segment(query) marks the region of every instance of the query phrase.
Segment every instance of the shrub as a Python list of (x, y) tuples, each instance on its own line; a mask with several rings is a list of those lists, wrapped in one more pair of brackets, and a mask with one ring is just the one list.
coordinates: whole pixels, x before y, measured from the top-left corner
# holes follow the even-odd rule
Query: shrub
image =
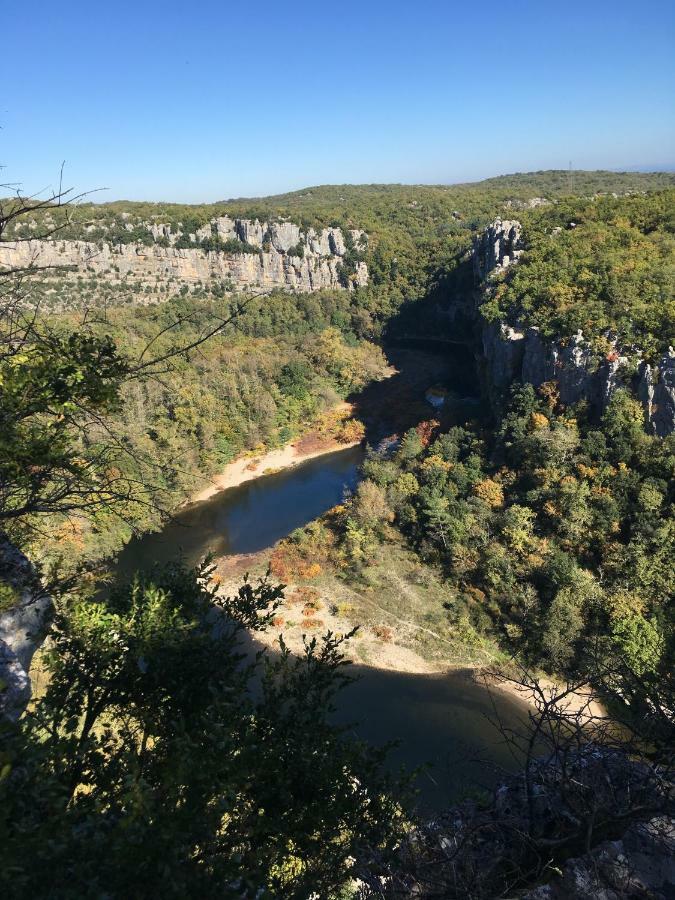
[(391, 642), (393, 639), (394, 633), (391, 627), (384, 625), (376, 625), (371, 628), (374, 635), (380, 640), (387, 643)]
[(20, 598), (18, 591), (12, 586), (6, 583), (0, 583), (0, 613), (10, 610), (17, 603)]

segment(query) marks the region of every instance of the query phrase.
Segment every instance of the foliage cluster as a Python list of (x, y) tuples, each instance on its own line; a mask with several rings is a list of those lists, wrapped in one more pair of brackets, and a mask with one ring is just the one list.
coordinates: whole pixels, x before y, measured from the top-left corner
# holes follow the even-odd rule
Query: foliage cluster
[(468, 427), (454, 427), (425, 446), (417, 430), (407, 432), (393, 456), (372, 454), (363, 467), (366, 477), (336, 523), (342, 548), (352, 568), (366, 565), (375, 545), (387, 537), (383, 527), (392, 518), (426, 562), (443, 569), (447, 586), (446, 614), (456, 624), (465, 620), (480, 631), (495, 635), (506, 649), (530, 663), (558, 673), (582, 670), (588, 659), (627, 659), (638, 674), (656, 679), (673, 668), (675, 648), (673, 593), (675, 578), (675, 436), (662, 439), (644, 434), (641, 408), (625, 391), (616, 392), (600, 424), (589, 423), (583, 409), (562, 411), (552, 407), (550, 395), (538, 396), (531, 386), (517, 386), (493, 436)]
[(319, 893), (334, 897), (349, 879), (355, 859), (364, 846), (390, 847), (403, 822), (390, 782), (381, 772), (382, 753), (358, 742), (328, 722), (335, 691), (348, 679), (340, 639), (330, 635), (306, 642), (304, 654), (292, 658), (282, 643), (279, 653), (261, 655), (248, 648), (248, 633), (268, 626), (284, 594), (265, 580), (243, 584), (234, 598), (218, 596), (207, 563), (192, 572), (177, 564), (112, 589), (106, 600), (74, 595), (59, 603), (46, 662), (50, 682), (18, 729), (0, 725), (0, 882), (13, 897), (28, 898), (46, 893), (59, 898), (167, 896), (289, 898)]
[(593, 200), (569, 200), (524, 216), (524, 253), (517, 266), (512, 266), (492, 289), (490, 298), (481, 309), (486, 316), (539, 327), (547, 337), (567, 337), (581, 329), (590, 337), (596, 338), (609, 331), (617, 335), (622, 346), (634, 345), (651, 356), (675, 341), (675, 190), (671, 190), (621, 198), (604, 197)]

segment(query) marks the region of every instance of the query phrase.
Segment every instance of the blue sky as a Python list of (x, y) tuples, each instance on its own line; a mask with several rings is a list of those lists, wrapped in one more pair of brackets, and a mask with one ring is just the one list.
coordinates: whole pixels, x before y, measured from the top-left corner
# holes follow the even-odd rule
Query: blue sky
[(66, 160), (66, 181), (82, 189), (108, 187), (100, 197), (196, 202), (280, 192), (320, 183), (405, 182), (446, 183), (543, 168), (574, 168), (675, 167), (675, 2), (606, 0), (440, 2), (353, 0), (235, 3), (226, 0), (81, 2), (0, 4), (4, 65), (0, 112), (0, 162), (5, 166), (4, 179), (34, 190), (55, 183), (61, 161)]

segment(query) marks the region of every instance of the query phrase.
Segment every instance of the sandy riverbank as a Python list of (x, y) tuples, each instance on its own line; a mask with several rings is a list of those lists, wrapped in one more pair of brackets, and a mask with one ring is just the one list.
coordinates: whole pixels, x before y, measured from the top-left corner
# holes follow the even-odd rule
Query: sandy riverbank
[(587, 685), (570, 692), (563, 682), (557, 682), (546, 676), (539, 676), (537, 689), (533, 684), (521, 683), (487, 673), (483, 670), (475, 670), (474, 675), (476, 681), (485, 686), (488, 690), (493, 689), (507, 694), (534, 708), (542, 705), (543, 701), (549, 702), (554, 701), (558, 709), (571, 719), (577, 715), (582, 722), (590, 723), (603, 719), (606, 714), (605, 709), (592, 695)]
[[(286, 588), (284, 601), (272, 626), (256, 635), (256, 640), (271, 650), (278, 650), (280, 636), (293, 653), (300, 655), (304, 652), (304, 636), (321, 635), (329, 631), (335, 634), (346, 634), (359, 624), (358, 631), (343, 648), (344, 655), (358, 666), (405, 675), (461, 675), (495, 694), (505, 694), (531, 708), (536, 706), (533, 688), (499, 675), (488, 666), (477, 666), (469, 661), (459, 662), (448, 659), (429, 659), (412, 648), (399, 643), (396, 626), (384, 629), (374, 628), (338, 611), (334, 605), (309, 585), (288, 584)], [(538, 684), (545, 698), (561, 697), (559, 706), (569, 716), (579, 713), (588, 721), (602, 719), (605, 713), (601, 705), (590, 698), (586, 687), (565, 695), (563, 684), (540, 674)], [(261, 573), (267, 568), (270, 550), (218, 559), (218, 573), (224, 593), (235, 593), (244, 572)], [(308, 616), (302, 605), (309, 596), (317, 610)]]
[[(534, 689), (490, 672), (489, 668), (445, 659), (429, 659), (410, 647), (402, 645), (398, 640), (397, 628), (375, 629), (337, 611), (325, 597), (319, 598), (321, 593), (308, 586), (289, 584), (286, 589), (286, 597), (272, 626), (265, 631), (256, 634), (256, 640), (271, 650), (278, 650), (280, 636), (293, 653), (302, 655), (305, 635), (321, 635), (329, 631), (336, 635), (348, 633), (358, 624), (359, 630), (342, 649), (355, 665), (393, 673), (412, 675), (460, 675), (497, 695), (504, 694), (532, 709), (536, 707)], [(218, 563), (218, 572), (224, 593), (233, 593), (238, 588), (242, 572), (264, 572), (271, 552), (267, 551), (220, 559)], [(578, 713), (588, 722), (604, 718), (605, 712), (598, 702), (589, 698), (587, 689), (583, 688), (562, 697), (559, 706), (570, 718)], [(539, 686), (547, 700), (564, 693), (564, 686), (545, 676), (539, 676)], [(308, 617), (303, 610), (302, 598), (307, 599), (307, 591), (316, 595), (316, 612)]]
[(203, 502), (223, 490), (234, 487), (274, 471), (282, 470), (323, 455), (357, 446), (361, 441), (341, 443), (336, 440), (327, 440), (320, 442), (303, 438), (283, 447), (271, 450), (259, 455), (242, 457), (229, 464), (217, 475), (210, 479), (208, 485), (194, 493), (187, 502), (192, 503)]

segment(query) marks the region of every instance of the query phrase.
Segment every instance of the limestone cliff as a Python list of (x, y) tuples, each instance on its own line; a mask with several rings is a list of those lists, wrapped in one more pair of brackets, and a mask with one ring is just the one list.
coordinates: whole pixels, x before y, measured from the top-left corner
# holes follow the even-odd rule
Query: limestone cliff
[[(500, 392), (515, 380), (538, 387), (547, 382), (556, 382), (561, 402), (568, 405), (585, 399), (597, 413), (603, 412), (618, 387), (630, 388), (641, 401), (644, 409), (646, 426), (650, 432), (662, 436), (675, 432), (675, 350), (671, 347), (660, 359), (658, 365), (652, 366), (643, 360), (639, 350), (624, 351), (611, 335), (607, 335), (612, 349), (600, 358), (580, 331), (568, 340), (546, 341), (536, 327), (515, 328), (501, 322), (483, 322), (480, 327), (487, 379), (492, 390)], [(473, 259), (478, 288), (477, 297), (481, 301), (492, 277), (517, 261), (522, 252), (520, 222), (497, 219), (474, 243)]]
[(486, 228), (484, 232), (475, 240), (473, 256), (474, 272), (479, 281), (483, 281), (489, 276), (505, 269), (521, 255), (521, 236), (522, 228), (520, 222), (516, 221), (504, 220), (498, 218)]
[(29, 560), (8, 541), (6, 537), (0, 534), (0, 585), (3, 589), (2, 597), (4, 602), (0, 608), (0, 718), (17, 719), (27, 704), (31, 695), (31, 685), (28, 673), (34, 653), (42, 642), (52, 607), (52, 601), (45, 592), (37, 575)]
[(301, 292), (311, 292), (327, 288), (353, 288), (368, 283), (368, 269), (362, 258), (368, 240), (363, 231), (353, 230), (346, 237), (340, 228), (310, 229), (303, 231), (292, 222), (264, 222), (224, 217), (216, 218), (193, 233), (173, 232), (170, 225), (153, 223), (146, 226), (150, 242), (116, 242), (112, 239), (42, 240), (28, 238), (0, 243), (0, 269), (12, 267), (52, 267), (43, 273), (46, 279), (77, 279), (89, 275), (136, 290), (136, 302), (156, 302), (158, 291), (170, 296), (186, 285), (200, 285), (206, 289), (216, 283), (234, 291), (276, 288)]

